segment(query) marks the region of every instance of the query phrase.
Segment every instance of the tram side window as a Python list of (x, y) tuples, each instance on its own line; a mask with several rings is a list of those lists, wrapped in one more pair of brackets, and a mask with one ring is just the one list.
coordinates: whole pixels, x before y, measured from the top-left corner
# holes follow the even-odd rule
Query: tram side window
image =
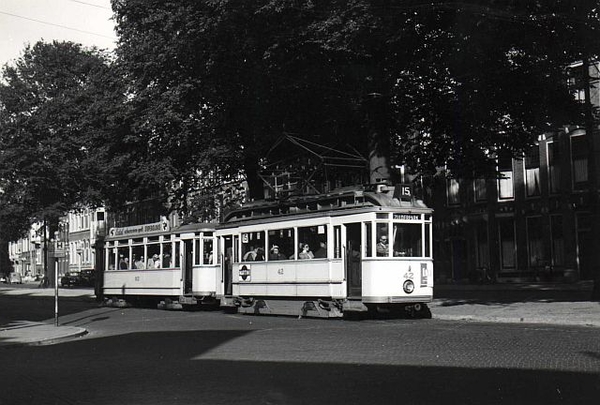
[(147, 244), (147, 262), (146, 269), (153, 269), (160, 268), (160, 245), (157, 243)]
[(242, 241), (242, 261), (265, 261), (265, 234), (263, 230), (259, 232), (242, 233), (241, 237)]
[[(327, 258), (327, 227), (324, 225), (317, 225), (319, 226), (304, 227), (298, 228), (298, 258), (302, 259), (323, 258)], [(308, 246), (306, 249), (303, 247)]]
[(180, 265), (181, 251), (180, 243), (178, 242), (176, 242), (174, 246), (175, 246), (175, 254), (174, 254), (172, 259), (173, 263), (173, 266), (176, 268), (180, 268), (181, 264)]
[(338, 259), (342, 257), (341, 252), (342, 241), (341, 236), (341, 226), (337, 225), (338, 226), (334, 226), (334, 258)]
[(272, 230), (268, 231), (269, 243), (269, 254), (268, 256), (269, 260), (287, 260), (291, 257), (293, 260), (294, 248), (294, 228), (286, 228), (288, 229)]
[(209, 264), (213, 264), (214, 262), (213, 241), (212, 239), (205, 238), (203, 241), (204, 252), (203, 255), (203, 264), (207, 265)]
[(162, 251), (163, 251), (161, 263), (161, 267), (164, 268), (172, 268), (173, 266), (173, 259), (172, 246), (171, 242), (165, 242), (167, 243), (163, 243)]
[(126, 270), (131, 268), (129, 261), (129, 247), (127, 246), (123, 246), (118, 248), (118, 267), (116, 267), (120, 270)]
[(365, 223), (365, 229), (366, 241), (364, 245), (365, 251), (365, 257), (371, 257), (373, 256), (372, 249), (372, 225), (370, 222), (366, 222), (368, 223)]
[(403, 257), (407, 256), (412, 257), (422, 257), (422, 237), (421, 224), (394, 223), (394, 256), (399, 256)]
[(134, 269), (145, 269), (146, 263), (146, 261), (144, 255), (144, 246), (142, 245), (132, 246), (132, 258), (133, 262), (132, 267)]
[(108, 270), (115, 270), (116, 268), (116, 262), (115, 258), (116, 258), (117, 249), (115, 248), (111, 248), (109, 249), (108, 260)]

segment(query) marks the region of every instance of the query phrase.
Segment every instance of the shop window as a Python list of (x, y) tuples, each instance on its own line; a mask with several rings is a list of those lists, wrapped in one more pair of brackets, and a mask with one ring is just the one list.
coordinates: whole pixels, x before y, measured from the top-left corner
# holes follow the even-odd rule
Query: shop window
[(459, 197), (460, 189), (460, 185), (458, 180), (456, 179), (448, 179), (447, 182), (447, 197), (448, 205), (456, 205), (460, 203), (460, 195)]
[(514, 269), (516, 266), (516, 246), (515, 239), (514, 220), (511, 218), (503, 218), (498, 221), (499, 228), (500, 244), (501, 264), (503, 269)]
[(529, 268), (535, 269), (548, 264), (544, 253), (543, 234), (543, 225), (541, 217), (529, 217), (527, 220), (527, 230), (528, 248)]
[(562, 266), (565, 264), (564, 255), (564, 245), (565, 245), (563, 233), (563, 223), (561, 215), (553, 215), (550, 217), (551, 221), (552, 252), (552, 264), (555, 266)]
[(549, 193), (555, 194), (560, 192), (560, 179), (561, 175), (560, 158), (560, 149), (557, 143), (553, 142), (547, 144), (548, 150), (548, 169)]
[(529, 152), (525, 158), (525, 171), (526, 193), (527, 197), (532, 197), (541, 195), (540, 184), (540, 158), (539, 147), (540, 146), (536, 145), (531, 148)]
[(499, 173), (498, 186), (498, 193), (499, 199), (503, 200), (510, 199), (514, 198), (513, 172), (512, 161), (512, 157), (509, 155), (504, 155), (498, 159), (498, 169)]
[(573, 189), (578, 190), (585, 189), (588, 184), (588, 151), (589, 146), (585, 135), (571, 136), (571, 148), (572, 170)]
[(475, 201), (478, 202), (486, 201), (487, 199), (487, 190), (486, 179), (475, 179), (473, 183), (474, 187), (474, 193)]
[(489, 268), (489, 246), (488, 241), (487, 222), (478, 222), (476, 228), (476, 240), (475, 240), (477, 252), (477, 268)]

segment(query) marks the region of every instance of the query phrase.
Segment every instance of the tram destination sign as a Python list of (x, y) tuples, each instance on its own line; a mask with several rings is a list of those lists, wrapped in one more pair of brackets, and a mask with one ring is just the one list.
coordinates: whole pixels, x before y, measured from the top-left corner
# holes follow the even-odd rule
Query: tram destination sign
[(132, 236), (138, 236), (146, 234), (161, 232), (166, 232), (170, 231), (170, 225), (168, 221), (164, 220), (159, 222), (139, 225), (126, 227), (111, 228), (109, 231), (109, 237)]
[(394, 219), (399, 220), (420, 220), (421, 218), (420, 214), (394, 214), (393, 217)]

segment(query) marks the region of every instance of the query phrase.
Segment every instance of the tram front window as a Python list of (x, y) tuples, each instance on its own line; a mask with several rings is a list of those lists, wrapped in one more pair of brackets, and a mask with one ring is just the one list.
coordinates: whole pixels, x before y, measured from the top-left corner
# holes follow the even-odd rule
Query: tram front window
[(394, 223), (394, 241), (393, 245), (394, 251), (394, 256), (399, 257), (422, 257), (422, 239), (421, 224)]
[(204, 251), (203, 258), (203, 264), (207, 265), (209, 264), (213, 264), (214, 260), (213, 246), (213, 242), (212, 239), (204, 239), (203, 242)]
[(388, 225), (387, 224), (377, 223), (376, 226), (377, 238), (376, 251), (378, 257), (388, 257), (389, 255)]

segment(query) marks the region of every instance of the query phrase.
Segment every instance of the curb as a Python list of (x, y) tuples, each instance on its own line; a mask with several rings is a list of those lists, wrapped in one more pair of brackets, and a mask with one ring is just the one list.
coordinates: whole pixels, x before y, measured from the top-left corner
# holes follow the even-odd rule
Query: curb
[(14, 347), (50, 345), (72, 340), (87, 335), (88, 331), (84, 328), (68, 326), (55, 326), (47, 323), (39, 322), (23, 322), (23, 323), (10, 326), (0, 329), (0, 347)]

